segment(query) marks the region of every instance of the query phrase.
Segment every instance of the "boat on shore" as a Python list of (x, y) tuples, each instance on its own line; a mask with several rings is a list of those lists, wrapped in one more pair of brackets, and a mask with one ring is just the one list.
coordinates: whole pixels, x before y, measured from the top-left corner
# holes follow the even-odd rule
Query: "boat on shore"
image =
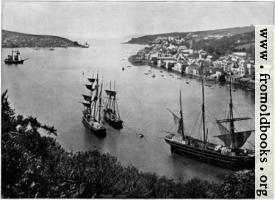
[[(202, 78), (202, 126), (203, 140), (185, 134), (184, 126), (181, 97), (181, 91), (180, 94), (180, 118), (176, 114), (169, 110), (172, 114), (175, 122), (178, 126), (178, 130), (176, 134), (173, 133), (166, 136), (164, 141), (169, 144), (171, 149), (171, 153), (177, 153), (186, 155), (192, 158), (206, 162), (210, 164), (216, 165), (223, 168), (228, 168), (233, 170), (246, 169), (254, 169), (255, 165), (255, 151), (250, 149), (243, 149), (242, 147), (245, 143), (251, 134), (255, 130), (239, 131), (235, 130), (234, 122), (239, 121), (251, 119), (247, 117), (234, 118), (233, 111), (232, 90), (230, 82), (229, 99), (229, 117), (226, 119), (216, 120), (216, 122), (220, 131), (220, 135), (214, 136), (220, 139), (224, 144), (215, 144), (208, 141), (208, 129), (206, 132), (205, 121), (205, 114), (204, 91), (204, 78)], [(229, 129), (225, 124), (224, 126), (225, 122), (229, 124)]]
[(13, 49), (11, 55), (7, 55), (9, 56), (4, 60), (5, 64), (23, 64), (25, 60), (28, 60), (28, 58), (24, 59), (20, 59), (20, 54), (19, 50), (14, 51)]
[(84, 103), (83, 101), (82, 103), (84, 107), (82, 121), (85, 127), (90, 130), (90, 131), (96, 135), (101, 137), (106, 136), (106, 129), (103, 123), (103, 118), (101, 113), (102, 111), (102, 94), (103, 82), (102, 82), (100, 87), (99, 82), (98, 73), (96, 78), (88, 78), (88, 80), (90, 84), (86, 84), (86, 88), (89, 90), (90, 94), (88, 95), (82, 95), (84, 99)]
[(117, 92), (115, 91), (115, 87), (114, 87), (113, 91), (111, 87), (111, 81), (110, 83), (110, 89), (105, 91), (107, 95), (108, 96), (105, 104), (105, 108), (103, 109), (104, 115), (104, 119), (108, 124), (114, 128), (119, 129), (123, 128), (123, 122), (120, 117), (118, 106), (116, 98)]

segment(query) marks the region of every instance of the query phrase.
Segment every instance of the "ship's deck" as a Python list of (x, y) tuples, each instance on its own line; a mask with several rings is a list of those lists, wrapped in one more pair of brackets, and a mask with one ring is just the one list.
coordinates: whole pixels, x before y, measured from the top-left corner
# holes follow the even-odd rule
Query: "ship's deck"
[(180, 145), (189, 146), (187, 147), (198, 149), (204, 151), (208, 151), (217, 154), (223, 155), (236, 157), (251, 156), (251, 157), (255, 156), (253, 150), (240, 149), (236, 150), (230, 148), (219, 144), (216, 144), (208, 142), (204, 143), (204, 141), (188, 136), (183, 137), (185, 138), (174, 136), (168, 136), (164, 139), (169, 140), (173, 143), (177, 143)]

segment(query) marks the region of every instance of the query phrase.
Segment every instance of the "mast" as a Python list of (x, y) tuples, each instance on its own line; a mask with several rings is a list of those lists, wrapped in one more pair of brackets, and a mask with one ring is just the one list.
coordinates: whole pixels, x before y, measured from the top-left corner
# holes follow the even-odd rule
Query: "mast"
[[(113, 99), (113, 113), (116, 113), (116, 109), (115, 111), (116, 105), (115, 106), (116, 99), (115, 101), (116, 96), (114, 94)], [(115, 90), (115, 79), (114, 81), (114, 92)]]
[(103, 80), (102, 78), (101, 87), (100, 93), (99, 96), (99, 107), (98, 112), (99, 110), (98, 118), (99, 123), (101, 119), (101, 111), (102, 97), (102, 92), (103, 84)]
[[(90, 102), (89, 115), (89, 120), (91, 120), (92, 114), (92, 98), (93, 92), (94, 91), (90, 90), (90, 99), (91, 97)], [(93, 83), (91, 83), (91, 88), (93, 85)]]
[(206, 145), (206, 141), (205, 126), (205, 112), (204, 97), (204, 71), (203, 66), (201, 63), (202, 69), (202, 115), (203, 131), (203, 135), (204, 145)]
[(183, 121), (182, 106), (181, 93), (181, 89), (180, 92), (180, 118), (181, 116), (180, 123), (182, 124), (181, 127), (182, 139), (184, 139), (184, 126)]
[[(106, 108), (111, 109), (112, 109), (112, 107), (111, 103), (112, 103), (111, 99), (111, 95), (109, 95), (109, 98), (108, 102), (109, 100), (108, 107)], [(110, 82), (110, 92), (111, 90), (111, 80)]]
[(98, 75), (97, 73), (96, 83), (95, 87), (96, 91), (94, 99), (94, 119), (96, 119), (96, 104), (98, 96)]
[[(232, 86), (231, 75), (230, 78), (230, 86), (229, 95), (230, 99), (229, 106), (229, 117), (230, 123), (229, 121), (230, 129), (230, 134), (234, 134), (234, 120), (233, 111), (233, 107), (232, 92)], [(234, 146), (235, 142), (233, 139), (232, 144), (234, 148)], [(233, 136), (232, 139), (234, 138)]]

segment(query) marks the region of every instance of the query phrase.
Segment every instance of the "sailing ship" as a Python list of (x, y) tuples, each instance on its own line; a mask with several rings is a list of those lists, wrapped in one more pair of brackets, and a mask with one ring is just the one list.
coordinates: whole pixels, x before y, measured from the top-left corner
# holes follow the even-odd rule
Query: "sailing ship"
[(29, 58), (25, 59), (20, 59), (20, 54), (19, 50), (14, 51), (13, 49), (11, 55), (7, 55), (9, 56), (4, 60), (5, 64), (23, 64), (24, 61), (28, 59)]
[[(171, 152), (183, 154), (195, 159), (201, 160), (205, 162), (219, 166), (223, 168), (228, 168), (233, 170), (244, 169), (253, 169), (255, 166), (255, 151), (250, 149), (243, 149), (241, 148), (245, 143), (251, 134), (255, 130), (239, 131), (235, 130), (234, 122), (239, 121), (251, 119), (247, 117), (238, 118), (234, 118), (233, 111), (232, 91), (231, 84), (231, 78), (230, 78), (229, 101), (229, 118), (226, 119), (216, 120), (219, 129), (221, 134), (213, 137), (219, 138), (224, 144), (224, 145), (208, 142), (208, 129), (206, 132), (205, 123), (205, 114), (204, 91), (204, 76), (202, 79), (202, 124), (203, 140), (195, 138), (196, 137), (187, 136), (184, 129), (184, 123), (183, 118), (181, 96), (181, 91), (180, 94), (180, 118), (176, 114), (169, 110), (172, 114), (175, 121), (178, 125), (178, 132), (181, 136), (180, 137), (173, 133), (165, 137), (165, 142), (169, 144), (171, 148)], [(229, 122), (229, 130), (224, 124)]]
[(84, 103), (83, 101), (82, 103), (84, 107), (82, 121), (85, 127), (87, 128), (96, 135), (99, 136), (106, 136), (106, 129), (103, 123), (102, 112), (102, 94), (103, 82), (101, 82), (101, 86), (99, 86), (99, 82), (98, 73), (96, 77), (97, 78), (88, 78), (88, 80), (90, 84), (86, 84), (86, 88), (89, 90), (90, 94), (88, 95), (82, 95), (84, 99)]
[(123, 124), (123, 122), (120, 117), (118, 106), (116, 99), (116, 94), (115, 87), (113, 91), (111, 87), (111, 81), (110, 84), (110, 89), (105, 91), (108, 97), (106, 101), (105, 107), (103, 111), (104, 113), (104, 120), (111, 126), (117, 129), (119, 129), (123, 128), (122, 122)]

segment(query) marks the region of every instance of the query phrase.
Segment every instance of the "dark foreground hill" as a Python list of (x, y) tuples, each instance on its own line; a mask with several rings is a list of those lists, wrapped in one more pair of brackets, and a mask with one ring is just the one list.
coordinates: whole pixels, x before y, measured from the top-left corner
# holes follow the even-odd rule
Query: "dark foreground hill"
[(56, 36), (44, 35), (38, 35), (28, 34), (3, 30), (2, 31), (2, 48), (10, 48), (31, 47), (42, 47), (40, 48), (47, 47), (85, 47), (77, 43), (76, 41), (72, 41), (68, 39)]
[(242, 27), (238, 27), (221, 29), (211, 30), (202, 31), (188, 32), (180, 32), (164, 33), (151, 35), (147, 35), (135, 38), (133, 38), (127, 43), (134, 44), (147, 44), (154, 40), (158, 37), (165, 37), (169, 36), (176, 37), (185, 37), (189, 35), (197, 35), (196, 39), (197, 38), (202, 38), (206, 37), (210, 35), (223, 35), (221, 36), (231, 35), (229, 36), (235, 35), (252, 32), (254, 32), (254, 26), (246, 26)]

